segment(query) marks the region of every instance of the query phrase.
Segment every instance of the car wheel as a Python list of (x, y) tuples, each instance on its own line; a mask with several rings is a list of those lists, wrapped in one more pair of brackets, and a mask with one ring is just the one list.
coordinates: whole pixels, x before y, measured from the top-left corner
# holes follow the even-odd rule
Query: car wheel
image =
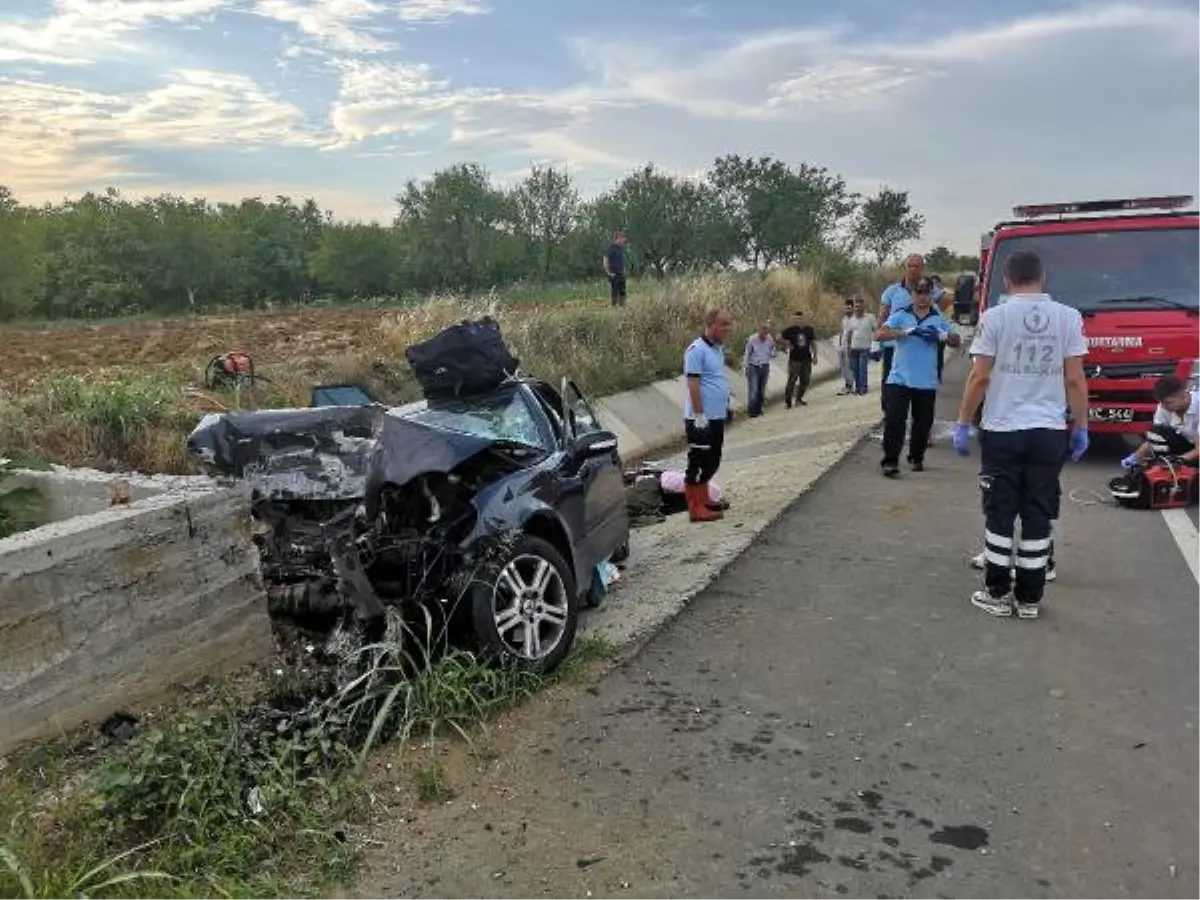
[(486, 655), (535, 666), (546, 673), (560, 665), (572, 646), (578, 623), (579, 609), (575, 583), (570, 568), (555, 547), (543, 539), (527, 535), (521, 538), (494, 570), (494, 575), (473, 587), (472, 614), (475, 631)]

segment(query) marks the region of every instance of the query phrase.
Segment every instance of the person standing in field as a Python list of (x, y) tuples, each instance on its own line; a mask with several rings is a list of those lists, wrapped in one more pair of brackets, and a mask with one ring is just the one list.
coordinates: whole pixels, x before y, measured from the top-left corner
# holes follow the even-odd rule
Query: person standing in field
[[(919, 254), (911, 254), (906, 258), (902, 280), (888, 286), (881, 295), (878, 319), (879, 323), (886, 323), (893, 313), (911, 308), (916, 287), (924, 272), (924, 258)], [(895, 341), (881, 341), (882, 363), (882, 381), (886, 386), (893, 363), (896, 346)], [(886, 415), (886, 397), (881, 394), (881, 407)]]
[(615, 308), (626, 304), (626, 259), (627, 235), (622, 231), (615, 231), (612, 242), (606, 251), (602, 261), (603, 267), (610, 284), (611, 305)]
[(793, 313), (793, 322), (780, 333), (779, 343), (789, 349), (788, 377), (785, 387), (785, 405), (789, 409), (796, 405), (804, 406), (808, 404), (803, 398), (811, 382), (813, 364), (817, 361), (815, 330), (809, 325), (804, 323), (804, 312), (798, 310)]
[[(1087, 348), (1080, 311), (1052, 299), (1044, 290), (1045, 274), (1040, 258), (1030, 250), (1016, 250), (1004, 261), (1003, 276), (1008, 301), (984, 311), (970, 350), (974, 363), (965, 387), (953, 439), (956, 453), (969, 456), (970, 423), (982, 402), (983, 413), (979, 434), (982, 462), (980, 480), (985, 520), (985, 589), (973, 593), (970, 603), (992, 615), (1037, 618), (1044, 592), (1049, 558), (1052, 552), (1052, 524), (1058, 513), (1061, 469), (1067, 456), (1077, 462), (1088, 449), (1087, 386), (1083, 363)], [(1020, 518), (1021, 539), (1015, 541), (1016, 521)], [(1074, 427), (1068, 432), (1068, 408)]]
[(685, 476), (685, 493), (690, 520), (694, 522), (709, 522), (724, 518), (721, 509), (711, 502), (708, 484), (720, 467), (728, 408), (729, 392), (723, 345), (732, 325), (732, 318), (726, 310), (715, 307), (706, 313), (703, 333), (686, 348), (683, 361), (686, 386), (684, 421), (688, 448)]
[(774, 335), (769, 325), (763, 322), (756, 332), (749, 337), (744, 348), (744, 369), (747, 381), (747, 412), (750, 417), (757, 417), (763, 412), (766, 396), (766, 388), (770, 370), (770, 361), (774, 355), (776, 344)]
[(844, 333), (846, 338), (847, 352), (852, 378), (853, 392), (860, 396), (868, 394), (868, 381), (870, 348), (877, 326), (877, 321), (875, 315), (866, 311), (865, 299), (857, 295), (853, 300), (852, 311), (847, 328)]
[(838, 397), (854, 393), (853, 375), (850, 364), (850, 358), (847, 332), (853, 312), (853, 299), (847, 298), (844, 303), (844, 313), (840, 324), (837, 342), (839, 367), (843, 380), (843, 386), (837, 393)]
[(923, 277), (914, 288), (912, 307), (893, 312), (877, 333), (878, 339), (897, 341), (893, 364), (883, 387), (885, 414), (881, 467), (884, 476), (893, 477), (899, 474), (899, 460), (911, 409), (912, 425), (907, 460), (914, 472), (923, 471), (925, 453), (934, 418), (938, 385), (937, 372), (937, 348), (944, 342), (956, 347), (961, 339), (932, 303), (932, 283)]

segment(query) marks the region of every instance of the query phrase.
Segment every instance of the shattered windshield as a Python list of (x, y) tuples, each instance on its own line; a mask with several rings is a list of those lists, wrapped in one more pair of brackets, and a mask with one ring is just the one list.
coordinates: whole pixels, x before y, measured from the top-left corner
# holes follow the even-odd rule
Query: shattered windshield
[(435, 428), (544, 449), (544, 437), (537, 420), (521, 392), (514, 387), (486, 395), (462, 399), (432, 401), (421, 407), (401, 413), (403, 417)]
[(1009, 238), (998, 242), (990, 268), (987, 308), (1003, 303), (1003, 267), (1010, 254), (1019, 249), (1031, 249), (1040, 256), (1046, 271), (1046, 291), (1056, 300), (1083, 311), (1143, 309), (1197, 308), (1200, 291), (1200, 241), (1195, 228), (1163, 228), (1155, 229), (1046, 234)]

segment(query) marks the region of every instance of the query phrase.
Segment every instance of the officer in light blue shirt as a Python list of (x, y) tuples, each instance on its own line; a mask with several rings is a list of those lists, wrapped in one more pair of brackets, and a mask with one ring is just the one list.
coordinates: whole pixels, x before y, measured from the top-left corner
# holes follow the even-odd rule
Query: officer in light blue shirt
[[(924, 272), (924, 258), (919, 254), (911, 254), (905, 259), (904, 276), (901, 280), (890, 285), (884, 290), (881, 296), (878, 321), (885, 324), (892, 313), (912, 307), (915, 289)], [(881, 341), (882, 361), (882, 381), (886, 384), (894, 359), (895, 345), (894, 341)], [(886, 400), (881, 396), (881, 404), (886, 415)]]
[(732, 317), (723, 309), (712, 309), (706, 315), (704, 332), (688, 346), (683, 359), (686, 390), (684, 410), (685, 428), (689, 448), (685, 473), (685, 493), (691, 520), (703, 522), (723, 518), (721, 511), (710, 505), (708, 484), (719, 468), (723, 447), (725, 426), (728, 413), (729, 385), (726, 370), (723, 343), (732, 325)]
[(908, 460), (913, 472), (923, 471), (924, 457), (933, 423), (938, 385), (938, 348), (943, 345), (958, 346), (961, 337), (952, 331), (950, 324), (932, 304), (932, 282), (923, 276), (914, 288), (912, 306), (893, 312), (877, 334), (879, 340), (896, 340), (893, 362), (883, 389), (885, 416), (882, 468), (884, 476), (893, 477), (899, 474), (899, 454), (903, 447), (911, 407), (912, 423)]

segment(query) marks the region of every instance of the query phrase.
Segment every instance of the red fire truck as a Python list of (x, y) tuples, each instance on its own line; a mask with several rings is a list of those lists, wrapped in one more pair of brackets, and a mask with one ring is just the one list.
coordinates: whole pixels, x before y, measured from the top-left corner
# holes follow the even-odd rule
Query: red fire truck
[(985, 235), (981, 250), (980, 313), (1004, 300), (1003, 264), (1016, 249), (1031, 249), (1039, 255), (1046, 269), (1046, 290), (1055, 300), (1077, 308), (1083, 315), (1088, 347), (1084, 365), (1088, 380), (1089, 431), (1104, 433), (1141, 433), (1148, 428), (1157, 405), (1151, 393), (1156, 379), (1173, 372), (1195, 387), (1200, 371), (1200, 244), (1198, 240), (1200, 220), (1189, 195), (1020, 206), (1014, 208), (1015, 220), (1001, 222)]

